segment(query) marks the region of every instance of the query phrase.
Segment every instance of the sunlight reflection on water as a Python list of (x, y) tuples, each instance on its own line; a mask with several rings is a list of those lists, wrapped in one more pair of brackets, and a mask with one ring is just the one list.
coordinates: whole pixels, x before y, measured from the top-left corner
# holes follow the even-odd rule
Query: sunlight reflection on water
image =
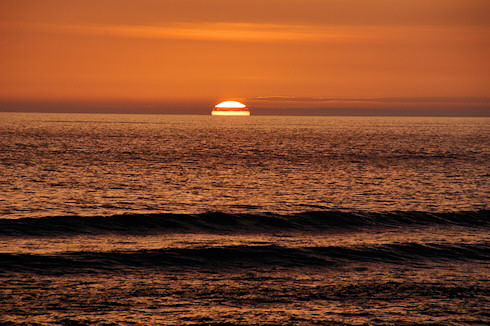
[(444, 211), (485, 209), (489, 201), (490, 140), (488, 119), (460, 118), (376, 118), (336, 117), (252, 117), (245, 119), (216, 119), (206, 116), (51, 114), (23, 114), (1, 113), (0, 134), (0, 163), (4, 172), (0, 177), (0, 212), (10, 217), (70, 214), (88, 215), (145, 212), (174, 212), (193, 213), (207, 211), (241, 212), (248, 211), (294, 212), (321, 209), (377, 211), (396, 210)]

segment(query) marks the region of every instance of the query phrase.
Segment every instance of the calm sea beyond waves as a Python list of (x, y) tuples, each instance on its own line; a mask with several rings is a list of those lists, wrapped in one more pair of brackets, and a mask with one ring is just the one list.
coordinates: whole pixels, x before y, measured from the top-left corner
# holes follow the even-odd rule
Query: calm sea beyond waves
[(490, 118), (330, 117), (280, 117), (266, 116), (232, 117), (149, 115), (0, 113), (0, 325), (461, 325), (484, 325), (490, 322), (489, 262), (490, 258)]

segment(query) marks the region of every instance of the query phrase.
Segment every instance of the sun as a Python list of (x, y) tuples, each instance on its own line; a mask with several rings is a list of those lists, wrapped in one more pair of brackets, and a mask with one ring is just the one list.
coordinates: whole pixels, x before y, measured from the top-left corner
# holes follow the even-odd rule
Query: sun
[(250, 112), (246, 106), (245, 104), (235, 101), (225, 101), (216, 105), (214, 109), (212, 110), (211, 115), (216, 116), (250, 116)]
[(216, 105), (215, 108), (226, 108), (230, 109), (237, 108), (246, 108), (246, 105), (242, 103), (235, 101), (225, 101)]

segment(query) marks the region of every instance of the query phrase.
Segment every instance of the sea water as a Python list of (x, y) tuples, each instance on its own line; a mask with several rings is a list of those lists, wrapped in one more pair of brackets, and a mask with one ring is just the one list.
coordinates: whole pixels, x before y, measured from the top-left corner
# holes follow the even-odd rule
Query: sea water
[(463, 324), (488, 322), (489, 286), (490, 119), (482, 118), (334, 117), (236, 117), (137, 115), (0, 113), (0, 323), (78, 324), (159, 324), (200, 325), (221, 323), (240, 324), (353, 324)]

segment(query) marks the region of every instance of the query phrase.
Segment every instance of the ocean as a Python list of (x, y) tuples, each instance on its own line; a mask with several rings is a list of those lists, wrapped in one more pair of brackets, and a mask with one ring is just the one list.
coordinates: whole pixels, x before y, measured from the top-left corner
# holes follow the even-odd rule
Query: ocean
[(140, 115), (0, 113), (0, 325), (484, 325), (490, 323), (490, 208), (490, 118), (348, 117), (304, 117), (276, 116), (226, 117), (171, 115)]

